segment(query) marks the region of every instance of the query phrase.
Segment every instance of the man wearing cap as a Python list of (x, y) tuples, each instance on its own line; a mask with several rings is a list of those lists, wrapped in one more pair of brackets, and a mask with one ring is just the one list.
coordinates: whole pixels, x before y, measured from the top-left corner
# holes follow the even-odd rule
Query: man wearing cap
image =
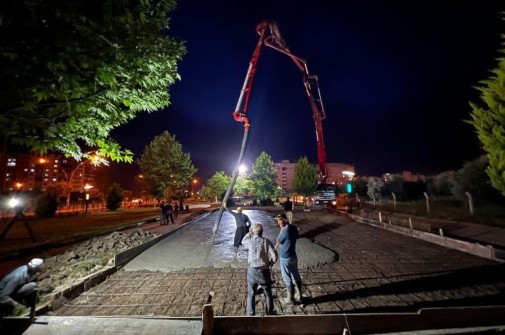
[(247, 280), (248, 284), (247, 291), (247, 300), (246, 307), (247, 315), (255, 315), (255, 297), (257, 289), (260, 285), (262, 286), (266, 302), (266, 315), (274, 315), (273, 302), (271, 273), (270, 268), (277, 260), (277, 253), (271, 241), (263, 237), (263, 226), (259, 223), (255, 223), (241, 242), (248, 248), (248, 259)]
[(236, 223), (236, 228), (234, 240), (234, 247), (236, 252), (242, 243), (242, 240), (248, 232), (251, 225), (251, 222), (248, 216), (242, 213), (242, 208), (237, 206), (237, 213), (234, 212), (225, 207), (225, 210), (233, 216), (234, 216)]
[(294, 301), (301, 302), (302, 294), (302, 283), (298, 268), (298, 263), (296, 251), (296, 240), (300, 237), (296, 226), (289, 223), (285, 214), (278, 214), (275, 218), (280, 228), (280, 232), (277, 238), (276, 249), (279, 250), (280, 258), (280, 267), (283, 280), (287, 290), (287, 297), (283, 300), (287, 304), (292, 304)]
[(21, 305), (32, 308), (31, 317), (33, 317), (36, 303), (38, 288), (37, 284), (33, 282), (35, 273), (43, 270), (43, 260), (39, 258), (34, 258), (26, 265), (20, 266), (5, 276), (0, 282), (0, 315), (2, 316), (11, 314), (15, 309), (21, 307)]

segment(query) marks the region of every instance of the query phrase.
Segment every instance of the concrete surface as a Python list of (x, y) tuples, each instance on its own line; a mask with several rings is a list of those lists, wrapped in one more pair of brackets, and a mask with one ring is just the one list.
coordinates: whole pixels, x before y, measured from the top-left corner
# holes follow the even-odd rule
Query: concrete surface
[[(209, 267), (220, 268), (230, 267), (243, 269), (247, 268), (247, 251), (244, 247), (240, 247), (238, 253), (234, 253), (233, 242), (236, 224), (234, 219), (229, 213), (224, 213), (215, 239), (213, 238), (212, 231), (217, 215), (214, 213), (209, 215), (205, 215), (196, 220), (191, 224), (169, 235), (164, 239), (135, 258), (123, 267), (127, 271), (137, 271), (144, 270), (168, 272)], [(334, 262), (337, 258), (336, 253), (315, 243), (306, 238), (301, 238), (297, 243), (297, 252), (299, 256), (299, 268), (307, 268)], [(255, 210), (243, 210), (244, 214), (248, 215), (253, 223), (261, 223), (264, 228), (263, 236), (271, 240), (274, 245), (280, 229), (272, 215), (266, 212)]]

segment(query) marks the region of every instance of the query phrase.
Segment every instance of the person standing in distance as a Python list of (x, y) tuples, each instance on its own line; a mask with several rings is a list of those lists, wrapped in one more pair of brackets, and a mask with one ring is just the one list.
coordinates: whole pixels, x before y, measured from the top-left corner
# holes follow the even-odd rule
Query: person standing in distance
[(283, 209), (289, 223), (292, 224), (293, 216), (293, 203), (291, 202), (289, 197), (287, 197), (287, 199), (283, 204)]
[(272, 290), (271, 267), (277, 260), (277, 253), (271, 241), (263, 237), (263, 226), (259, 223), (255, 223), (243, 239), (242, 242), (248, 249), (247, 290), (247, 296), (246, 309), (247, 315), (255, 315), (255, 297), (257, 289), (261, 284), (266, 302), (266, 315), (274, 315)]
[(298, 261), (296, 251), (296, 241), (299, 237), (298, 229), (295, 225), (289, 224), (286, 215), (282, 214), (275, 217), (280, 228), (280, 232), (277, 238), (276, 248), (279, 252), (280, 260), (280, 267), (283, 280), (287, 290), (287, 297), (283, 300), (287, 304), (292, 304), (294, 301), (301, 302), (302, 296), (302, 283), (298, 268)]
[(242, 213), (242, 208), (237, 206), (237, 213), (230, 210), (226, 207), (224, 207), (226, 211), (234, 217), (236, 222), (236, 229), (234, 239), (234, 244), (235, 252), (237, 252), (239, 247), (242, 243), (242, 240), (248, 232), (251, 225), (251, 222), (248, 216)]

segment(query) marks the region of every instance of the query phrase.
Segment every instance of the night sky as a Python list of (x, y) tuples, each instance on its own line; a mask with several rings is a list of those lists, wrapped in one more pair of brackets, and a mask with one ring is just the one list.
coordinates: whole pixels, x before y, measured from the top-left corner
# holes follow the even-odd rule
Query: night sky
[[(195, 177), (204, 182), (217, 171), (232, 172), (238, 158), (243, 132), (243, 124), (235, 121), (232, 117), (252, 54), (259, 37), (254, 28), (265, 19), (276, 21), (287, 44), (293, 53), (307, 60), (310, 72), (319, 76), (319, 82), (327, 117), (323, 122), (327, 161), (354, 165), (358, 175), (378, 175), (408, 170), (428, 175), (461, 168), (464, 162), (477, 158), (482, 151), (473, 127), (465, 123), (471, 111), (469, 101), (480, 102), (476, 84), (488, 77), (491, 69), (495, 67), (501, 42), (500, 35), (505, 33), (504, 11), (505, 1), (340, 1), (311, 1), (306, 5), (289, 1), (214, 1), (180, 0), (178, 7), (172, 14), (169, 34), (185, 40), (188, 52), (178, 67), (183, 79), (170, 88), (172, 104), (165, 110), (149, 114), (142, 114), (129, 124), (116, 129), (111, 135), (138, 156), (153, 138), (166, 130), (175, 135), (198, 169)], [(259, 61), (248, 113), (252, 125), (245, 160), (250, 169), (260, 153), (265, 150), (275, 162), (286, 159), (296, 162), (302, 155), (317, 164), (317, 149), (312, 112), (303, 85), (301, 72), (288, 57), (264, 45)], [(121, 167), (115, 175), (117, 180), (126, 187), (134, 167)]]

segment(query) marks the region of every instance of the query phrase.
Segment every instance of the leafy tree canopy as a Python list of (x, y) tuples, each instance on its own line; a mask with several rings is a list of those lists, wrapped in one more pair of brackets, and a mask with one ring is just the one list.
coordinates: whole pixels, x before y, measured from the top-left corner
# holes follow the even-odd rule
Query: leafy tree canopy
[(212, 177), (208, 179), (204, 186), (202, 190), (202, 195), (209, 198), (219, 198), (222, 194), (226, 192), (227, 189), (230, 182), (230, 177), (226, 175), (223, 171), (217, 171)]
[(20, 0), (3, 0), (0, 5), (0, 65), (2, 70), (0, 84), (0, 102), (2, 109), (0, 116), (0, 130), (2, 135), (13, 143), (43, 152), (50, 150), (60, 151), (79, 160), (82, 158), (82, 147), (98, 147), (101, 154), (115, 161), (132, 161), (132, 151), (122, 149), (109, 135), (113, 129), (128, 122), (140, 112), (152, 112), (168, 106), (170, 97), (167, 88), (179, 79), (177, 63), (186, 51), (181, 41), (167, 36), (168, 26), (168, 14), (176, 7), (176, 0), (151, 1), (147, 0), (46, 0), (42, 1)]
[(181, 196), (197, 170), (192, 163), (190, 154), (183, 152), (181, 143), (177, 142), (175, 136), (171, 135), (167, 130), (160, 135), (154, 138), (152, 142), (144, 149), (143, 153), (137, 162), (143, 174), (147, 186), (152, 194), (158, 197), (162, 197), (174, 195)]
[(313, 195), (316, 189), (317, 185), (317, 172), (314, 166), (308, 162), (307, 157), (301, 157), (295, 166), (294, 172), (293, 187), (294, 192), (302, 195), (307, 196)]
[(263, 151), (257, 159), (253, 167), (253, 172), (250, 178), (252, 182), (254, 193), (264, 199), (275, 194), (276, 194), (277, 188), (276, 174), (275, 167), (270, 155)]
[(249, 193), (253, 188), (253, 184), (251, 180), (248, 176), (244, 175), (239, 175), (234, 185), (233, 191), (238, 195), (245, 196), (247, 196)]
[[(481, 82), (482, 86), (477, 88), (481, 93), (482, 105), (480, 106), (474, 103), (470, 103), (473, 110), (469, 123), (476, 128), (478, 137), (486, 152), (489, 162), (486, 172), (490, 179), (492, 186), (505, 196), (505, 56), (498, 58), (498, 67), (492, 70), (492, 76), (488, 79)], [(505, 55), (505, 49), (501, 49), (500, 54)], [(505, 34), (501, 36), (505, 39)]]
[(489, 178), (486, 172), (486, 168), (488, 165), (488, 160), (485, 154), (475, 160), (465, 163), (463, 167), (455, 173), (453, 181), (453, 194), (458, 200), (465, 201), (467, 200), (466, 192), (470, 193), (475, 203), (481, 203), (496, 200), (498, 197), (497, 191), (491, 187)]

